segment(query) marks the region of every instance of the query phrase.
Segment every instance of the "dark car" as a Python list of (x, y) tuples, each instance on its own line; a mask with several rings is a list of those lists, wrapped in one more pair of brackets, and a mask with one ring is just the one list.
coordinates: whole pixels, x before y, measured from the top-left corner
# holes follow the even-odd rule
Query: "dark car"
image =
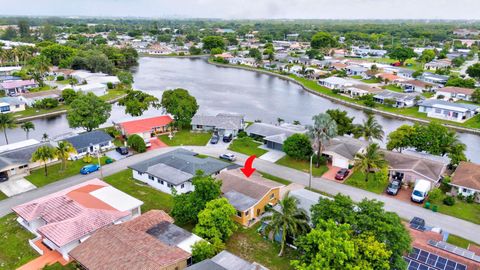
[(233, 134), (232, 133), (226, 134), (228, 133), (224, 134), (223, 138), (223, 142), (227, 143), (231, 141), (232, 141), (233, 137)]
[(341, 169), (336, 173), (335, 178), (337, 180), (343, 180), (349, 175), (350, 171), (347, 169), (343, 168)]
[(116, 150), (119, 154), (124, 155), (128, 155), (129, 152), (127, 147), (117, 147)]
[(9, 178), (7, 173), (3, 172), (4, 173), (0, 173), (0, 182), (4, 182), (8, 180)]
[(390, 182), (388, 186), (387, 185), (386, 193), (390, 195), (397, 195), (401, 187), (401, 181), (396, 179), (391, 182)]
[(219, 136), (217, 135), (213, 135), (210, 141), (211, 144), (217, 144), (219, 141)]

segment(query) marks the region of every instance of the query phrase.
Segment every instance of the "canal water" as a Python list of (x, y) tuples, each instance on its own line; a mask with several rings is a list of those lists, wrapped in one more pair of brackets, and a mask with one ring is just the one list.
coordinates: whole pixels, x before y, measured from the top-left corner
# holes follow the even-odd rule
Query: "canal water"
[[(134, 71), (134, 87), (160, 98), (165, 89), (182, 88), (189, 90), (190, 94), (195, 96), (200, 107), (200, 112), (204, 114), (215, 114), (221, 112), (234, 112), (244, 114), (249, 121), (259, 120), (270, 123), (276, 123), (278, 117), (288, 122), (297, 120), (304, 124), (310, 124), (312, 116), (330, 109), (337, 109), (346, 110), (350, 116), (354, 116), (357, 124), (366, 118), (363, 112), (330, 101), (302, 90), (302, 88), (294, 83), (272, 76), (255, 72), (237, 69), (213, 66), (207, 63), (205, 59), (165, 58), (142, 57)], [(68, 126), (65, 115), (45, 119), (33, 120), (36, 129), (29, 134), (31, 138), (40, 139), (43, 133), (47, 133), (51, 138), (72, 131)], [(460, 140), (467, 145), (467, 157), (473, 161), (480, 163), (480, 136), (463, 133), (459, 133)], [(413, 124), (408, 121), (392, 119), (376, 115), (377, 120), (383, 127), (386, 134), (394, 130), (402, 124)], [(110, 125), (116, 121), (122, 121), (133, 118), (124, 114), (124, 108), (114, 105), (111, 117), (104, 126)], [(25, 139), (25, 133), (19, 128), (7, 131), (11, 142)], [(143, 117), (161, 114), (161, 110), (151, 109), (145, 113)], [(4, 137), (0, 135), (0, 145), (5, 143)]]

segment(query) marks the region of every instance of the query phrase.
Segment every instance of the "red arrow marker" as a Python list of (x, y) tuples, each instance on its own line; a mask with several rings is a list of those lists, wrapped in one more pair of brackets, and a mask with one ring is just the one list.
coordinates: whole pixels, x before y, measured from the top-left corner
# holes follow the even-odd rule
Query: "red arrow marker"
[(254, 172), (256, 169), (252, 167), (253, 162), (256, 157), (254, 154), (247, 159), (243, 168), (241, 168), (241, 170), (247, 178), (251, 176)]

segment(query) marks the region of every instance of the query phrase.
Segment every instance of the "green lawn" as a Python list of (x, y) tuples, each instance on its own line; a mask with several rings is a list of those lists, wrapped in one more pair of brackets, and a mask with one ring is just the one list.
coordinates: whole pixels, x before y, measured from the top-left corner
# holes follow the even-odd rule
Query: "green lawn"
[(65, 110), (66, 110), (70, 107), (69, 106), (63, 105), (59, 105), (58, 107), (51, 109), (38, 109), (30, 107), (25, 109), (24, 111), (14, 112), (13, 115), (14, 117), (19, 118), (32, 116), (49, 113)]
[(357, 171), (354, 171), (350, 177), (345, 181), (345, 184), (363, 189), (374, 193), (381, 194), (385, 190), (388, 185), (388, 180), (384, 182), (382, 181), (376, 181), (375, 177), (373, 173), (369, 174), (369, 179), (366, 183), (365, 178), (365, 174), (361, 172)]
[(467, 239), (451, 234), (449, 234), (447, 241), (449, 243), (453, 245), (467, 249), (470, 244), (472, 244), (479, 245)]
[(15, 269), (35, 258), (39, 256), (30, 246), (28, 242), (29, 239), (33, 239), (35, 236), (22, 227), (16, 220), (17, 216), (13, 213), (1, 218), (0, 219), (0, 269)]
[(142, 214), (152, 209), (159, 209), (164, 210), (169, 213), (172, 208), (173, 204), (173, 198), (171, 195), (162, 192), (134, 179), (133, 179), (131, 170), (127, 169), (106, 177), (103, 180), (118, 189), (144, 202), (142, 206)]
[(260, 171), (258, 171), (264, 178), (269, 179), (271, 180), (285, 185), (288, 185), (292, 182), (290, 181), (276, 176)]
[(238, 228), (236, 232), (229, 239), (226, 244), (226, 249), (238, 256), (252, 262), (254, 261), (272, 270), (282, 270), (293, 269), (290, 265), (290, 260), (298, 258), (298, 254), (294, 250), (287, 248), (284, 257), (277, 257), (280, 248), (279, 244), (263, 238), (257, 231), (261, 223), (259, 223), (250, 228)]
[(107, 94), (101, 96), (100, 98), (105, 101), (113, 100), (114, 99), (126, 94), (126, 91), (122, 89), (123, 90), (121, 90), (112, 89), (107, 91)]
[(242, 138), (238, 138), (233, 141), (230, 145), (228, 149), (237, 152), (242, 153), (249, 156), (254, 155), (257, 157), (259, 157), (264, 154), (268, 152), (269, 151), (259, 148), (262, 144), (253, 140), (251, 137), (244, 137)]
[(7, 196), (2, 192), (0, 190), (0, 200), (4, 200), (5, 199), (9, 197)]
[(384, 86), (381, 88), (397, 92), (403, 93), (405, 91), (402, 88), (395, 85), (386, 85), (388, 86)]
[(474, 203), (469, 203), (456, 199), (454, 206), (448, 206), (443, 204), (443, 200), (444, 196), (440, 198), (435, 200), (429, 200), (432, 205), (438, 205), (438, 212), (458, 218), (463, 219), (480, 225), (480, 204)]
[(376, 78), (372, 78), (370, 79), (365, 79), (361, 80), (362, 82), (370, 84), (379, 83), (381, 82), (381, 80)]
[[(299, 160), (297, 160), (286, 155), (275, 163), (277, 164), (288, 167), (308, 173), (309, 173), (310, 167), (309, 161)], [(323, 175), (324, 173), (328, 171), (328, 167), (325, 165), (321, 165), (317, 168), (313, 163), (312, 170), (312, 175), (315, 176), (319, 177)]]
[[(61, 172), (61, 163), (54, 164), (47, 167), (48, 176), (45, 176), (45, 172), (43, 166), (31, 172), (31, 174), (25, 177), (28, 180), (33, 184), (38, 187), (44, 186), (53, 182), (69, 177), (79, 174), (82, 167), (88, 164), (96, 164), (98, 163), (96, 158), (93, 158), (91, 163), (86, 163), (82, 160), (71, 161), (67, 161), (67, 168)], [(101, 164), (105, 164), (106, 157), (101, 157)]]
[(204, 133), (192, 132), (189, 130), (183, 130), (176, 132), (171, 140), (168, 136), (168, 134), (160, 135), (159, 138), (161, 141), (170, 146), (193, 145), (202, 146), (206, 145), (209, 141), (212, 135), (211, 133)]
[(361, 80), (362, 78), (362, 76), (358, 75), (354, 75), (356, 76), (351, 76), (352, 79), (356, 79)]

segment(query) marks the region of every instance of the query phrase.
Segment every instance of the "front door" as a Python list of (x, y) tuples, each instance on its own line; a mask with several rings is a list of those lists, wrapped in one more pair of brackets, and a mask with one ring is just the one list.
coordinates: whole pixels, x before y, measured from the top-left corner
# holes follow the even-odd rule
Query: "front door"
[(261, 213), (260, 209), (257, 209), (257, 217), (260, 216), (260, 211)]

